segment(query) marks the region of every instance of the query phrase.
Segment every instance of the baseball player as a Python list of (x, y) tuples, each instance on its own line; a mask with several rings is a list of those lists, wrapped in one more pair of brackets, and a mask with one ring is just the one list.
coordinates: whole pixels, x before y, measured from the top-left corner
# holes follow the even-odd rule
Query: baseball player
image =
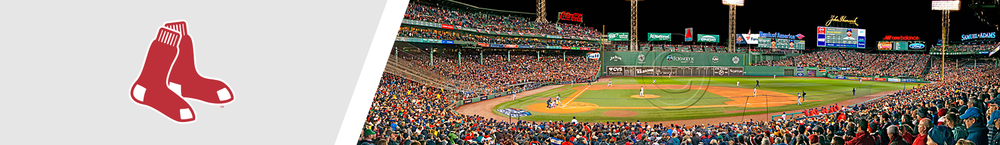
[(516, 100), (516, 93), (511, 95), (513, 96), (511, 97), (513, 102), (514, 101)]
[(640, 86), (640, 97), (644, 98), (644, 87), (642, 86)]
[(558, 94), (555, 101), (556, 106), (560, 105), (561, 101), (560, 102), (561, 98), (560, 100), (561, 94)]
[(801, 105), (802, 95), (799, 93), (797, 93), (797, 98), (798, 96), (797, 101), (798, 102), (797, 105)]
[(612, 80), (609, 80), (607, 87), (608, 86), (609, 87), (614, 86), (612, 84)]
[(757, 88), (755, 87), (753, 91), (753, 97), (756, 97), (757, 92)]
[(739, 81), (737, 81), (736, 84), (737, 87), (739, 87)]
[(652, 84), (655, 84), (656, 83), (656, 79), (655, 78), (652, 82)]

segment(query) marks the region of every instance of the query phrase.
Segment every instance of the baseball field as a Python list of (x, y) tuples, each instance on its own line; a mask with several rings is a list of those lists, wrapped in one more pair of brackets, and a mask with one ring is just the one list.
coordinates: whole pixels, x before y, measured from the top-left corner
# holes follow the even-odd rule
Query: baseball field
[[(828, 106), (835, 104), (848, 105), (861, 102), (859, 97), (879, 93), (883, 94), (913, 87), (919, 83), (901, 83), (849, 80), (840, 80), (823, 78), (773, 77), (613, 77), (590, 84), (574, 84), (545, 88), (535, 93), (522, 93), (527, 96), (518, 95), (516, 99), (509, 95), (499, 99), (506, 101), (492, 106), (492, 114), (507, 117), (496, 109), (516, 108), (529, 111), (532, 115), (518, 118), (519, 120), (534, 121), (568, 121), (574, 117), (581, 122), (636, 121), (652, 122), (657, 121), (683, 120), (728, 117), (759, 114), (757, 115), (770, 115), (810, 108)], [(552, 107), (547, 107), (547, 100), (556, 101), (557, 96), (559, 104)], [(803, 92), (807, 93), (800, 105), (797, 95)], [(761, 82), (757, 88), (757, 81)], [(753, 94), (756, 86), (756, 95)], [(608, 85), (609, 80), (612, 84)]]

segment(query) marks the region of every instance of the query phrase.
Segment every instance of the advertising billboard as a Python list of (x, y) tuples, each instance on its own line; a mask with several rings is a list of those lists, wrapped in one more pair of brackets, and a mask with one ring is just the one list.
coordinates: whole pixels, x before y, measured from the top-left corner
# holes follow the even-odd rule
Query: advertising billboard
[(647, 41), (671, 41), (671, 33), (646, 33), (648, 34)]
[(921, 42), (914, 42), (916, 43), (912, 43), (908, 45), (908, 48), (912, 50), (920, 50), (925, 48), (925, 44)]
[(718, 43), (719, 41), (719, 35), (711, 34), (697, 34), (698, 39), (697, 42), (703, 42)]
[(995, 39), (995, 32), (981, 32), (983, 33), (971, 34), (963, 34), (961, 35), (961, 39), (962, 41), (978, 39)]
[(932, 10), (948, 10), (955, 11), (960, 10), (960, 0), (933, 0), (932, 3)]
[(896, 41), (892, 43), (894, 44), (893, 45), (892, 50), (909, 50), (909, 41)]
[(849, 48), (863, 49), (865, 46), (866, 29), (852, 28), (828, 27), (825, 26), (818, 26), (817, 33), (817, 47)]
[(738, 34), (736, 42), (738, 44), (758, 44), (759, 34)]
[(761, 37), (757, 40), (759, 41), (758, 46), (760, 48), (766, 48), (787, 49), (791, 49), (804, 50), (805, 41), (801, 40), (786, 39), (778, 38), (771, 38)]
[(920, 50), (924, 48), (925, 47), (923, 43), (925, 43), (922, 41), (879, 41), (877, 42), (878, 46), (878, 50), (883, 51), (897, 51), (916, 50)]
[(689, 42), (693, 41), (693, 28), (685, 28), (684, 40), (685, 42)]
[(576, 13), (572, 13), (563, 11), (558, 13), (559, 15), (559, 20), (564, 20), (576, 22), (582, 22), (582, 14)]
[(610, 32), (609, 31), (608, 36), (609, 41), (628, 41), (629, 35), (629, 33), (627, 32)]
[(886, 41), (879, 41), (878, 44), (878, 50), (891, 50), (892, 48), (892, 42)]

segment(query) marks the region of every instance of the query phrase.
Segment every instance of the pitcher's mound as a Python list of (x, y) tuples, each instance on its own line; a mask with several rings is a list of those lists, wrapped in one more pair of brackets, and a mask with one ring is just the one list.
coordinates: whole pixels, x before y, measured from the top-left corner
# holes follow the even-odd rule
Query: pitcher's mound
[(637, 94), (636, 95), (632, 95), (629, 97), (643, 99), (654, 98), (658, 98), (661, 96), (649, 94), (645, 94), (642, 96), (641, 96)]
[(560, 106), (552, 108), (546, 108), (546, 103), (539, 103), (533, 104), (526, 106), (527, 109), (535, 112), (550, 113), (579, 113), (586, 112), (594, 110), (599, 106), (596, 104), (584, 102), (571, 102), (564, 107)]
[(616, 117), (629, 117), (637, 115), (638, 113), (633, 111), (619, 110), (610, 110), (612, 111), (607, 111), (603, 113), (605, 116)]

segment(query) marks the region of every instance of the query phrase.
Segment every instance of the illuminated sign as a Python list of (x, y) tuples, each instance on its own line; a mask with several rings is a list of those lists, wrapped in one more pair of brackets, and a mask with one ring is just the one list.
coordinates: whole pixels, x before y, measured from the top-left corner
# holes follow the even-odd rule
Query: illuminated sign
[(629, 35), (629, 33), (627, 32), (609, 32), (608, 35), (609, 41), (628, 41)]
[(962, 41), (973, 39), (991, 39), (995, 38), (995, 32), (982, 32), (984, 33), (972, 34), (964, 34), (960, 37), (962, 37)]
[(912, 41), (919, 40), (919, 37), (917, 36), (897, 36), (887, 35), (882, 39), (885, 40), (895, 40)]
[(648, 34), (647, 39), (647, 41), (671, 41), (671, 33), (646, 33)]
[(924, 44), (920, 43), (913, 43), (909, 45), (909, 48), (912, 49), (922, 49), (926, 46)]
[(892, 48), (892, 42), (883, 41), (879, 41), (881, 42), (878, 42), (878, 50), (891, 50)]
[(693, 32), (693, 28), (685, 28), (685, 33), (684, 38), (686, 42), (694, 41), (693, 40), (693, 35), (692, 37)]
[(739, 44), (758, 44), (759, 34), (738, 34), (736, 43)]
[(582, 22), (582, 14), (576, 13), (572, 13), (563, 11), (558, 13), (559, 15), (559, 20), (564, 20), (576, 22)]
[(849, 20), (848, 21), (847, 16), (841, 16), (839, 17), (835, 15), (831, 15), (831, 18), (827, 21), (825, 25), (829, 27), (832, 22), (842, 22), (852, 24), (856, 26), (860, 26), (857, 23), (858, 16), (857, 18), (856, 16), (853, 20)]
[(800, 34), (794, 35), (789, 34), (771, 33), (766, 33), (762, 31), (759, 31), (759, 37), (770, 38), (774, 38), (793, 39), (799, 39), (804, 38), (804, 35)]
[(818, 26), (817, 31), (817, 47), (826, 47), (849, 48), (864, 48), (866, 43), (866, 37), (865, 39), (867, 33), (865, 29), (853, 28), (828, 27), (822, 26)]

